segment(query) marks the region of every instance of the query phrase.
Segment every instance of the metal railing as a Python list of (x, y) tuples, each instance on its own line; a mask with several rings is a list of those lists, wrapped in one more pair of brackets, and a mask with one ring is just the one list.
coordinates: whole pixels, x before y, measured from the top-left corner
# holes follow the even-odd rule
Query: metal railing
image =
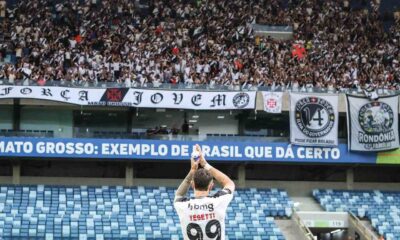
[(0, 129), (0, 137), (40, 137), (45, 138), (43, 137), (52, 138), (54, 137), (54, 131), (50, 130), (18, 130), (4, 129)]
[[(273, 142), (289, 142), (289, 137), (279, 137), (267, 135), (250, 135), (228, 134), (204, 134), (200, 135), (182, 134), (151, 134), (144, 132), (100, 131), (90, 131), (86, 132), (82, 131), (74, 131), (71, 137), (74, 138), (87, 138), (110, 139), (135, 139), (158, 140), (166, 140), (189, 141), (219, 141), (246, 142), (260, 141)], [(5, 137), (40, 137), (53, 138), (55, 137), (54, 130), (32, 130), (28, 129), (24, 130), (0, 129), (0, 136)], [(343, 138), (339, 138), (339, 143), (346, 143), (347, 139)], [(61, 135), (56, 137), (62, 137)]]
[(256, 136), (247, 135), (229, 134), (222, 134), (218, 136), (214, 135), (199, 135), (177, 134), (156, 134), (138, 133), (116, 132), (115, 133), (109, 132), (96, 132), (75, 132), (73, 135), (74, 138), (87, 138), (122, 139), (137, 139), (160, 140), (167, 140), (190, 141), (227, 141), (228, 138), (230, 140), (228, 141), (241, 142), (266, 141), (271, 142), (287, 142), (289, 138), (285, 137)]
[(363, 235), (365, 239), (370, 240), (378, 240), (378, 238), (377, 234), (372, 231), (372, 230), (368, 228), (363, 224), (362, 223), (360, 219), (351, 212), (349, 212), (349, 221), (354, 225), (357, 230), (357, 232)]
[(0, 85), (15, 86), (57, 86), (61, 87), (94, 88), (141, 88), (145, 89), (182, 90), (195, 90), (218, 91), (255, 91), (259, 88), (257, 86), (247, 85), (249, 86), (233, 85), (207, 84), (188, 84), (180, 83), (176, 84), (168, 83), (143, 83), (135, 82), (127, 83), (123, 82), (105, 81), (92, 82), (82, 81), (65, 81), (51, 80), (44, 82), (46, 83), (39, 84), (36, 82), (29, 80), (15, 80), (11, 82), (6, 79), (4, 80), (0, 80)]
[(292, 210), (292, 218), (297, 224), (300, 228), (303, 233), (306, 240), (314, 240), (314, 236), (310, 230), (305, 224), (297, 213), (297, 212), (293, 207)]
[[(103, 82), (64, 81), (53, 80), (47, 81), (42, 85), (40, 85), (33, 81), (29, 80), (16, 80), (11, 83), (7, 80), (0, 80), (0, 85), (14, 86), (58, 86), (63, 87), (98, 88), (129, 88), (150, 89), (173, 90), (192, 90), (215, 91), (263, 91), (286, 92), (322, 93), (340, 93), (361, 94), (364, 92), (359, 88), (346, 88), (334, 89), (328, 88), (306, 87), (270, 86), (244, 85), (239, 85), (203, 84), (187, 84), (181, 83), (177, 84), (165, 83), (146, 83), (142, 84), (137, 82), (127, 84), (122, 82), (121, 83), (109, 81)], [(377, 91), (379, 95), (389, 95), (400, 94), (400, 90), (393, 90), (382, 88), (378, 88)]]

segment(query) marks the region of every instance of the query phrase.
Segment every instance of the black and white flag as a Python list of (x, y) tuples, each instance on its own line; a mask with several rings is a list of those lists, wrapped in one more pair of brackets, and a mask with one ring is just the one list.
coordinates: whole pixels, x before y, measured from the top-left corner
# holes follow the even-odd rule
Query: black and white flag
[(348, 146), (350, 150), (359, 151), (384, 151), (399, 148), (398, 119), (399, 100), (397, 96), (380, 97), (378, 101), (372, 101), (368, 98), (363, 96), (357, 96), (347, 95), (347, 120), (348, 130)]
[(185, 109), (208, 110), (224, 110), (247, 109), (255, 109), (256, 91), (203, 91), (167, 90), (128, 88), (77, 88), (62, 87), (16, 86), (0, 86), (0, 99), (11, 98), (25, 98), (47, 100), (80, 105), (103, 106), (141, 107), (150, 108), (166, 108)]
[(292, 144), (307, 146), (334, 146), (338, 145), (338, 95), (314, 95), (298, 93), (290, 93), (290, 140)]

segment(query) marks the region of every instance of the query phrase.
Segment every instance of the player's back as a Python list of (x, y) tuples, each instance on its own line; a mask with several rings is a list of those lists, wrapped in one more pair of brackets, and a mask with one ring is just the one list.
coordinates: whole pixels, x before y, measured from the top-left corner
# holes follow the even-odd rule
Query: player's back
[(174, 205), (180, 219), (184, 239), (194, 239), (198, 240), (215, 239), (225, 239), (225, 223), (226, 209), (233, 197), (233, 195), (229, 190), (226, 189), (219, 191), (213, 196), (198, 198), (182, 198), (175, 201)]

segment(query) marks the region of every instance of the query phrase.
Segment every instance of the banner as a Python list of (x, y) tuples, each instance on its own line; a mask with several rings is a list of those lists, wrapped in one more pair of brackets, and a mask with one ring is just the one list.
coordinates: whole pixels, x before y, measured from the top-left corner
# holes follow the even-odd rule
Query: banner
[(108, 159), (113, 160), (120, 159), (135, 160), (181, 160), (188, 161), (195, 145), (199, 143), (208, 161), (248, 162), (286, 162), (299, 163), (303, 162), (324, 163), (355, 163), (376, 164), (376, 153), (348, 152), (346, 144), (341, 144), (336, 147), (311, 147), (293, 146), (287, 143), (280, 142), (235, 141), (202, 141), (198, 142), (190, 141), (162, 140), (150, 140), (138, 139), (134, 140), (120, 139), (84, 139), (42, 138), (4, 137), (0, 139), (0, 157), (5, 157), (9, 159), (13, 157), (60, 158), (103, 159)]
[(298, 93), (290, 93), (290, 141), (294, 144), (306, 146), (336, 146), (338, 143), (338, 95), (313, 95)]
[(377, 158), (377, 163), (380, 164), (400, 164), (400, 149), (395, 149), (397, 150), (391, 151), (379, 152)]
[(378, 101), (371, 101), (365, 97), (347, 95), (347, 110), (348, 140), (348, 145), (350, 150), (359, 151), (384, 151), (399, 148), (398, 114), (399, 104), (398, 96), (380, 97)]
[(66, 103), (82, 105), (103, 106), (116, 106), (133, 107), (156, 108), (170, 108), (185, 109), (208, 110), (251, 109), (255, 108), (256, 91), (244, 92), (226, 91), (227, 92), (171, 90), (157, 90), (126, 88), (79, 88), (57, 87), (21, 86), (0, 86), (0, 99), (9, 98), (26, 98), (56, 101)]
[(282, 99), (283, 93), (281, 92), (262, 92), (264, 104), (264, 111), (270, 113), (281, 113), (282, 111)]

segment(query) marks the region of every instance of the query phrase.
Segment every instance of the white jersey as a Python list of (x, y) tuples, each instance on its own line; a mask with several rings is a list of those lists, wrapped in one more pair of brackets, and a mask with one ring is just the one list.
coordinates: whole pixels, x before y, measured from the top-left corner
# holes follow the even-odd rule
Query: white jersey
[(227, 208), (233, 197), (233, 193), (228, 189), (224, 189), (217, 192), (215, 195), (207, 197), (189, 199), (191, 198), (182, 197), (175, 200), (174, 206), (179, 216), (182, 229), (182, 233), (185, 240), (225, 240), (225, 217)]

